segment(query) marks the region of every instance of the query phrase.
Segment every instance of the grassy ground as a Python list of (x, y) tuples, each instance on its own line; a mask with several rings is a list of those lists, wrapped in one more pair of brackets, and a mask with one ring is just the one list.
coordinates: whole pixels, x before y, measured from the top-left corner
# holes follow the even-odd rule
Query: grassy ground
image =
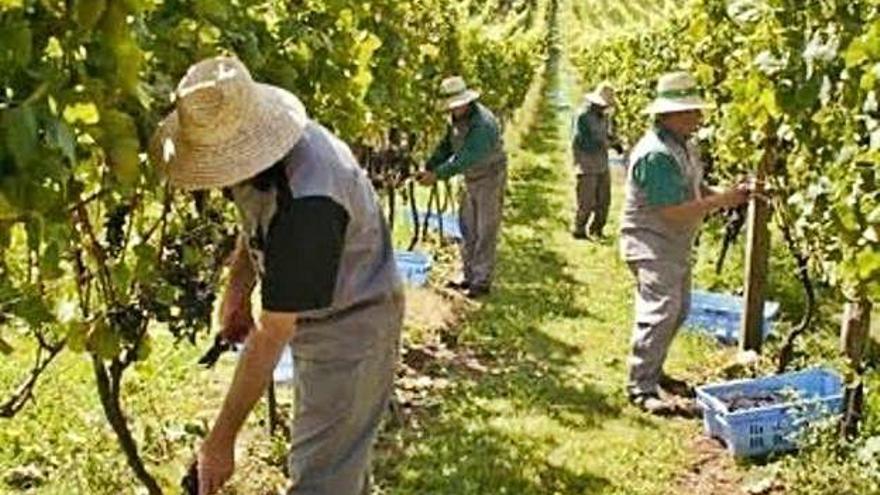
[[(0, 420), (0, 494), (81, 495), (116, 495), (140, 493), (100, 408), (89, 361), (85, 356), (67, 353), (60, 358), (36, 389), (36, 401), (11, 420)], [(151, 471), (170, 494), (178, 493), (177, 484), (191, 458), (192, 448), (213, 419), (232, 374), (234, 359), (229, 354), (211, 371), (203, 370), (196, 365), (201, 349), (185, 345), (176, 346), (167, 338), (157, 337), (153, 356), (127, 373), (123, 394), (135, 436)], [(268, 494), (284, 480), (277, 467), (283, 462), (283, 441), (265, 436), (265, 405), (260, 405), (252, 418), (241, 442), (239, 488), (228, 493)], [(17, 352), (18, 360), (0, 360), (0, 389), (9, 391), (15, 379), (22, 377), (27, 356)], [(246, 451), (256, 451), (257, 459), (248, 455)]]

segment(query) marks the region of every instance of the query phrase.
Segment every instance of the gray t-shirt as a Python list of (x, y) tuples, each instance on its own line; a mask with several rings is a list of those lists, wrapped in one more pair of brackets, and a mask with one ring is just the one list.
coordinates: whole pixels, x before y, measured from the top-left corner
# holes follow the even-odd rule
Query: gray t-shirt
[(318, 124), (310, 123), (299, 141), (283, 160), (287, 190), (275, 187), (263, 192), (251, 187), (237, 187), (233, 192), (252, 257), (261, 279), (263, 304), (266, 309), (298, 313), (299, 323), (292, 343), (296, 355), (316, 359), (353, 358), (368, 352), (378, 340), (400, 329), (399, 301), (394, 300), (403, 290), (396, 268), (389, 231), (373, 187), (347, 146)]

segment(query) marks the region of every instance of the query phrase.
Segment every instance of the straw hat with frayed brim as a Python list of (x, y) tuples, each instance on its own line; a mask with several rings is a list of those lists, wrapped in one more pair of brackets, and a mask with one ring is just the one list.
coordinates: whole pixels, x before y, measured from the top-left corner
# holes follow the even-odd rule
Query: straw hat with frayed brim
[(585, 94), (585, 101), (604, 107), (614, 106), (615, 102), (615, 93), (613, 87), (607, 83), (602, 83), (592, 92)]
[(441, 94), (444, 98), (441, 108), (442, 111), (446, 111), (461, 107), (479, 99), (481, 93), (468, 88), (463, 78), (458, 76), (455, 76), (444, 79), (441, 84)]
[(172, 186), (190, 190), (227, 187), (251, 178), (270, 167), (286, 155), (301, 137), (308, 122), (308, 117), (303, 105), (296, 96), (280, 88), (255, 82), (246, 67), (237, 59), (228, 57), (216, 57), (199, 62), (191, 67), (181, 81), (175, 93), (176, 109), (162, 121), (151, 141), (150, 152), (152, 158), (161, 168)]
[(711, 106), (702, 97), (695, 79), (689, 74), (685, 72), (675, 72), (663, 75), (658, 81), (656, 98), (644, 111), (644, 113), (653, 115), (709, 109)]

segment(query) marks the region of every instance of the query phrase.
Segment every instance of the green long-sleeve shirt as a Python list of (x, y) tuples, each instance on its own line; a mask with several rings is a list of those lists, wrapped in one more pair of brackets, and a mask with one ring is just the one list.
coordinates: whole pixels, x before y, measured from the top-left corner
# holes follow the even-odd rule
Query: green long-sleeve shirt
[(578, 115), (575, 122), (574, 131), (574, 146), (577, 150), (588, 153), (606, 151), (609, 144), (608, 127), (608, 120), (602, 113), (592, 106), (588, 106), (582, 111)]
[(439, 179), (447, 179), (494, 159), (501, 150), (501, 140), (500, 129), (494, 117), (487, 109), (478, 103), (473, 103), (469, 113), (459, 122), (453, 122), (449, 127), (445, 136), (434, 151), (426, 164), (427, 170), (433, 170)]
[(453, 154), (451, 138), (451, 128), (449, 128), (445, 134), (444, 137), (437, 146), (429, 158), (426, 164), (426, 170), (435, 171), (438, 167), (449, 159)]

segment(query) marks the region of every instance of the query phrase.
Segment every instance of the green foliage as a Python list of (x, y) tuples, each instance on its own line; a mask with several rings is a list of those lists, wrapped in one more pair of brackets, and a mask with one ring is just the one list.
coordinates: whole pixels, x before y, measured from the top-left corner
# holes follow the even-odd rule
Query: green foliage
[(445, 0), (379, 0), (370, 2), (242, 0), (232, 3), (214, 0), (77, 0), (57, 2), (6, 0), (0, 3), (0, 221), (0, 310), (35, 339), (54, 344), (67, 340), (70, 351), (90, 353), (107, 363), (108, 369), (123, 370), (149, 356), (150, 332), (165, 326), (176, 339), (193, 342), (209, 328), (222, 265), (236, 233), (230, 204), (216, 194), (187, 195), (168, 190), (144, 151), (157, 121), (171, 109), (170, 94), (189, 65), (205, 57), (231, 53), (244, 60), (258, 81), (280, 85), (301, 97), (312, 116), (352, 144), (382, 148), (391, 129), (421, 134), (420, 149), (428, 147), (444, 121), (435, 104), (439, 79), (455, 71), (483, 86), (488, 102), (506, 113), (519, 106), (542, 58), (547, 0), (534, 0), (509, 7), (509, 13), (495, 17), (486, 33), (473, 28), (462, 2)]
[[(102, 417), (101, 405), (95, 392), (90, 361), (84, 356), (68, 352), (59, 357), (58, 371), (44, 376), (37, 394), (37, 405), (26, 408), (13, 420), (5, 420), (0, 431), (0, 494), (33, 493), (43, 495), (117, 495), (138, 493), (137, 482), (119, 452), (112, 432)], [(152, 344), (154, 356), (133, 366), (126, 376), (125, 388), (127, 412), (138, 421), (132, 426), (148, 464), (167, 493), (177, 494), (176, 486), (191, 457), (193, 445), (205, 432), (216, 406), (222, 398), (225, 381), (217, 378), (232, 374), (234, 360), (227, 358), (220, 361), (218, 370), (211, 373), (192, 369), (199, 356), (199, 349), (178, 345), (169, 335), (158, 335)], [(5, 390), (15, 386), (19, 370), (27, 366), (32, 346), (23, 340), (16, 342), (16, 354), (0, 361), (0, 386)], [(261, 413), (252, 420), (253, 428), (257, 431)]]
[(876, 301), (880, 296), (880, 196), (877, 186), (879, 152), (876, 62), (880, 15), (875, 1), (796, 2), (777, 0), (767, 2), (699, 0), (666, 25), (644, 32), (613, 37), (595, 45), (585, 45), (573, 58), (591, 84), (603, 79), (611, 80), (621, 93), (617, 120), (622, 134), (634, 142), (647, 124), (640, 112), (653, 96), (655, 80), (663, 71), (689, 69), (702, 83), (710, 100), (717, 104), (700, 136), (716, 178), (729, 178), (755, 169), (763, 154), (764, 130), (768, 124), (779, 140), (777, 169), (771, 171), (770, 184), (777, 208), (793, 224), (796, 236), (827, 281), (852, 297), (864, 295)]
[[(810, 257), (812, 272), (832, 293), (820, 286), (819, 317), (806, 341), (811, 355), (809, 362), (828, 362), (838, 354), (834, 338), (837, 322), (826, 313), (828, 300), (837, 303), (841, 295), (880, 300), (880, 273), (877, 268), (880, 193), (877, 188), (878, 136), (877, 73), (880, 10), (876, 1), (750, 1), (696, 0), (665, 24), (637, 33), (626, 33), (581, 45), (572, 56), (585, 81), (591, 85), (608, 78), (618, 89), (617, 129), (633, 144), (649, 123), (641, 111), (653, 97), (656, 80), (663, 72), (684, 69), (694, 73), (714, 107), (698, 137), (714, 180), (723, 181), (756, 170), (765, 153), (765, 128), (776, 134), (778, 161), (769, 173), (769, 192), (777, 219), (790, 225), (801, 249)], [(856, 444), (840, 446), (831, 432), (814, 436), (801, 456), (786, 461), (778, 477), (792, 493), (872, 493), (877, 490), (877, 477), (867, 471), (877, 460), (864, 454), (876, 443), (876, 425), (870, 423)], [(779, 256), (789, 257), (777, 249), (771, 263), (771, 291), (795, 314), (800, 295), (790, 289), (792, 266)], [(868, 404), (869, 418), (876, 418), (876, 399)], [(727, 282), (702, 275), (703, 281)]]
[(812, 426), (801, 440), (803, 448), (800, 455), (781, 460), (782, 469), (776, 475), (784, 485), (791, 488), (785, 492), (797, 495), (834, 495), (844, 493), (880, 493), (880, 431), (874, 417), (873, 421), (865, 425), (863, 435), (856, 439), (842, 443), (838, 442), (838, 423), (832, 419)]
[[(518, 8), (484, 33), (452, 4), (439, 0), (424, 2), (383, 1), (357, 4), (313, 0), (297, 6), (265, 1), (247, 0), (233, 9), (223, 2), (81, 0), (66, 6), (33, 1), (7, 7), (0, 16), (5, 48), (0, 63), (4, 99), (0, 111), (0, 204), (4, 231), (25, 224), (27, 243), (9, 246), (6, 270), (29, 275), (9, 280), (13, 291), (37, 291), (50, 308), (59, 305), (45, 282), (80, 285), (80, 319), (89, 326), (135, 304), (144, 325), (151, 320), (166, 322), (193, 311), (191, 301), (199, 300), (200, 325), (186, 317), (189, 340), (208, 323), (215, 274), (224, 251), (188, 260), (180, 245), (223, 245), (221, 231), (193, 241), (189, 227), (210, 215), (209, 229), (223, 229), (230, 216), (213, 200), (194, 213), (188, 199), (164, 193), (159, 176), (144, 159), (143, 151), (151, 130), (170, 105), (166, 97), (189, 65), (202, 57), (233, 52), (245, 61), (257, 79), (285, 87), (302, 97), (313, 116), (353, 142), (381, 146), (389, 129), (430, 133), (442, 123), (433, 101), (439, 78), (458, 71), (483, 88), (489, 104), (508, 114), (521, 103), (544, 49), (543, 40), (545, 3), (531, 5), (532, 22), (524, 25)], [(179, 294), (167, 286), (172, 274), (152, 279), (158, 267), (202, 281)], [(10, 266), (24, 258), (30, 265), (23, 268)], [(51, 229), (51, 239), (41, 234)]]

